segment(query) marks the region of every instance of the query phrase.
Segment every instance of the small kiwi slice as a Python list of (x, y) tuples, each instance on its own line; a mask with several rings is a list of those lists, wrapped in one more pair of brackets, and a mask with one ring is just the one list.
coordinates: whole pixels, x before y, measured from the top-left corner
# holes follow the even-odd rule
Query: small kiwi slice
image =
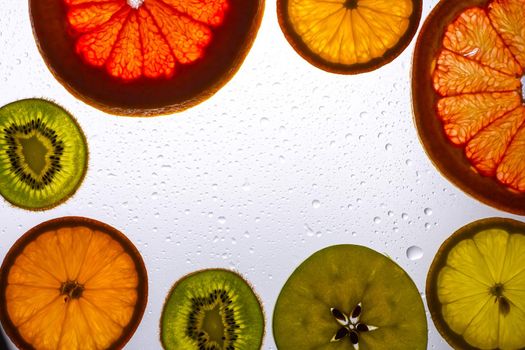
[(26, 99), (11, 103), (0, 108), (0, 194), (11, 204), (30, 210), (48, 209), (61, 203), (67, 199), (76, 191), (84, 177), (87, 166), (88, 153), (86, 140), (79, 125), (69, 113), (54, 103), (40, 99)]
[(264, 317), (261, 305), (258, 298), (248, 283), (238, 274), (229, 270), (217, 269), (209, 269), (195, 272), (184, 277), (177, 282), (169, 293), (162, 312), (160, 328), (161, 340), (163, 347), (168, 350), (255, 350), (261, 348), (264, 331)]
[(306, 260), (294, 271), (285, 284), (278, 297), (273, 316), (273, 333), (278, 350), (345, 350), (385, 350), (427, 350), (427, 323), (423, 302), (416, 286), (406, 272), (388, 257), (366, 247), (355, 245), (334, 245), (316, 252)]

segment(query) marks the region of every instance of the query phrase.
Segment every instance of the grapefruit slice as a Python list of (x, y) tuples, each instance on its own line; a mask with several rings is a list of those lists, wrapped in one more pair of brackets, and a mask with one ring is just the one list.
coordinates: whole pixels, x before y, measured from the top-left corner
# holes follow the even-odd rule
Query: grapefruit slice
[(342, 74), (355, 74), (374, 70), (388, 63), (401, 54), (413, 37), (418, 27), (421, 14), (422, 0), (403, 0), (397, 1), (375, 0), (277, 0), (278, 19), (282, 30), (287, 40), (300, 55), (314, 66), (330, 72)]
[(523, 140), (525, 132), (525, 110), (523, 85), (525, 69), (525, 29), (525, 0), (468, 0), (464, 1), (442, 0), (431, 13), (422, 29), (416, 45), (412, 85), (415, 120), (421, 140), (430, 158), (442, 173), (465, 192), (486, 203), (500, 209), (525, 215), (525, 164)]
[(511, 219), (491, 218), (474, 222), (456, 231), (440, 248), (431, 266), (427, 280), (427, 301), (432, 318), (438, 330), (451, 346), (456, 349), (525, 349), (525, 224)]
[(131, 242), (119, 231), (98, 221), (77, 217), (64, 217), (42, 223), (30, 230), (20, 238), (8, 252), (3, 262), (0, 273), (0, 320), (7, 334), (20, 349), (120, 349), (129, 340), (140, 322), (147, 302), (147, 274), (140, 254)]
[(145, 116), (170, 113), (188, 108), (209, 97), (230, 79), (240, 66), (253, 42), (262, 16), (263, 0), (38, 0), (30, 0), (30, 10), (36, 42), (50, 70), (65, 87), (83, 101), (112, 114), (135, 115)]

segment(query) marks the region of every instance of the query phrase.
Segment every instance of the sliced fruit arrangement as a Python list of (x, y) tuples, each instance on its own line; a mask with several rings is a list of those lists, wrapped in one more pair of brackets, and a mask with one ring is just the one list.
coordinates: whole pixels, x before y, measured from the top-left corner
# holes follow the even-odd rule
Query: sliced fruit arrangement
[(25, 233), (7, 253), (0, 271), (0, 320), (7, 334), (20, 349), (120, 349), (131, 337), (141, 320), (147, 301), (147, 275), (141, 255), (135, 247), (122, 233), (107, 225), (91, 219), (76, 217), (64, 217), (42, 223)]
[(421, 140), (432, 160), (445, 175), (466, 192), (483, 201), (500, 209), (525, 214), (525, 107), (523, 99), (523, 78), (525, 63), (525, 0), (470, 0), (464, 1), (442, 0), (430, 15), (423, 27), (416, 45), (413, 74), (413, 98), (415, 117)]
[(273, 332), (278, 350), (351, 349), (371, 350), (376, 349), (402, 350), (411, 349), (415, 350), (427, 348), (427, 322), (422, 300), (417, 288), (404, 270), (389, 258), (366, 247), (354, 245), (337, 245), (320, 250), (308, 258), (292, 273), (280, 293), (276, 303), (273, 318)]
[(278, 17), (281, 28), (290, 44), (300, 55), (314, 66), (330, 72), (344, 74), (355, 74), (374, 70), (388, 63), (398, 56), (410, 42), (417, 30), (421, 15), (422, 0), (401, 0), (397, 1), (381, 0), (277, 0)]
[(238, 274), (229, 270), (215, 269), (208, 269), (195, 272), (180, 279), (174, 286), (167, 297), (162, 313), (160, 329), (162, 345), (166, 350), (199, 350), (203, 349), (212, 350), (255, 350), (261, 348), (264, 331), (264, 316), (259, 300), (248, 283)]
[(37, 44), (50, 70), (65, 87), (82, 100), (109, 113), (142, 116), (162, 114), (183, 110), (209, 97), (230, 79), (240, 66), (253, 42), (261, 20), (264, 0), (41, 0), (30, 0), (30, 12)]
[(80, 127), (72, 116), (59, 106), (49, 101), (37, 99), (27, 99), (14, 102), (0, 108), (0, 194), (8, 201), (14, 205), (27, 209), (35, 210), (51, 208), (68, 199), (79, 187), (85, 175), (88, 159), (88, 150), (86, 140)]
[(427, 302), (433, 320), (438, 330), (451, 346), (456, 349), (525, 349), (525, 223), (509, 219), (497, 218), (490, 218), (477, 221), (463, 227), (457, 231), (441, 245), (431, 266), (427, 280)]

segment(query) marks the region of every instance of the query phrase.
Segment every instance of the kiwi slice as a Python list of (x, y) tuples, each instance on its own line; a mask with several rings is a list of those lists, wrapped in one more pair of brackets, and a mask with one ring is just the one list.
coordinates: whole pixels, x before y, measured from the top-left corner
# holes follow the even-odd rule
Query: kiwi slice
[(525, 223), (505, 218), (489, 218), (473, 222), (459, 229), (442, 244), (431, 265), (427, 280), (427, 302), (433, 321), (441, 334), (453, 348), (469, 350), (482, 349), (525, 349)]
[(56, 206), (67, 199), (76, 191), (85, 175), (87, 165), (88, 153), (86, 140), (79, 126), (71, 115), (59, 106), (49, 101), (38, 99), (26, 99), (11, 103), (0, 108), (0, 193), (9, 203), (30, 210), (46, 209)]
[(342, 350), (346, 349), (377, 350), (427, 350), (427, 323), (423, 303), (417, 288), (406, 272), (388, 257), (366, 247), (355, 245), (334, 245), (318, 251), (308, 258), (294, 271), (285, 284), (278, 297), (273, 316), (273, 333), (278, 350)]
[(161, 317), (161, 341), (165, 349), (170, 350), (255, 350), (261, 348), (264, 331), (264, 316), (259, 300), (250, 286), (241, 276), (232, 271), (220, 269), (210, 269), (195, 272), (184, 277), (175, 284), (166, 300)]

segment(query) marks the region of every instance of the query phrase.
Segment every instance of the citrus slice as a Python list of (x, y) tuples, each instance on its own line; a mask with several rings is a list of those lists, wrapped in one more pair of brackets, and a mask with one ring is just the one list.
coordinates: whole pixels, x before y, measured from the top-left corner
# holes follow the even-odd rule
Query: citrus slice
[(273, 333), (278, 350), (369, 350), (378, 349), (401, 350), (427, 350), (427, 323), (422, 299), (415, 284), (404, 270), (389, 258), (366, 247), (354, 245), (335, 245), (323, 249), (315, 253), (300, 264), (287, 280), (278, 297), (273, 316)]
[(0, 320), (9, 337), (20, 349), (119, 349), (129, 340), (141, 320), (147, 301), (147, 274), (140, 254), (131, 242), (119, 231), (98, 221), (77, 217), (64, 217), (42, 223), (30, 230), (19, 239), (9, 251), (4, 259), (0, 272)]
[(443, 243), (433, 261), (427, 279), (427, 301), (432, 318), (438, 330), (451, 346), (456, 349), (525, 349), (525, 223), (509, 219), (497, 218), (490, 218), (474, 222), (461, 228)]
[(525, 150), (525, 110), (523, 86), (525, 67), (525, 0), (468, 0), (464, 1), (442, 0), (432, 12), (423, 26), (416, 44), (413, 66), (412, 89), (415, 120), (421, 140), (430, 158), (442, 173), (465, 192), (486, 203), (500, 209), (525, 215), (525, 159), (522, 155)]
[(398, 1), (378, 0), (277, 0), (277, 7), (278, 17), (281, 28), (290, 44), (300, 55), (314, 66), (330, 72), (344, 74), (355, 74), (374, 70), (388, 63), (398, 56), (407, 46), (416, 32), (421, 15), (421, 0), (402, 0)]
[(261, 20), (264, 0), (30, 0), (30, 10), (36, 41), (49, 69), (65, 87), (82, 100), (109, 113), (142, 116), (164, 114), (182, 110), (196, 104), (212, 95), (231, 78), (240, 66), (253, 42)]

